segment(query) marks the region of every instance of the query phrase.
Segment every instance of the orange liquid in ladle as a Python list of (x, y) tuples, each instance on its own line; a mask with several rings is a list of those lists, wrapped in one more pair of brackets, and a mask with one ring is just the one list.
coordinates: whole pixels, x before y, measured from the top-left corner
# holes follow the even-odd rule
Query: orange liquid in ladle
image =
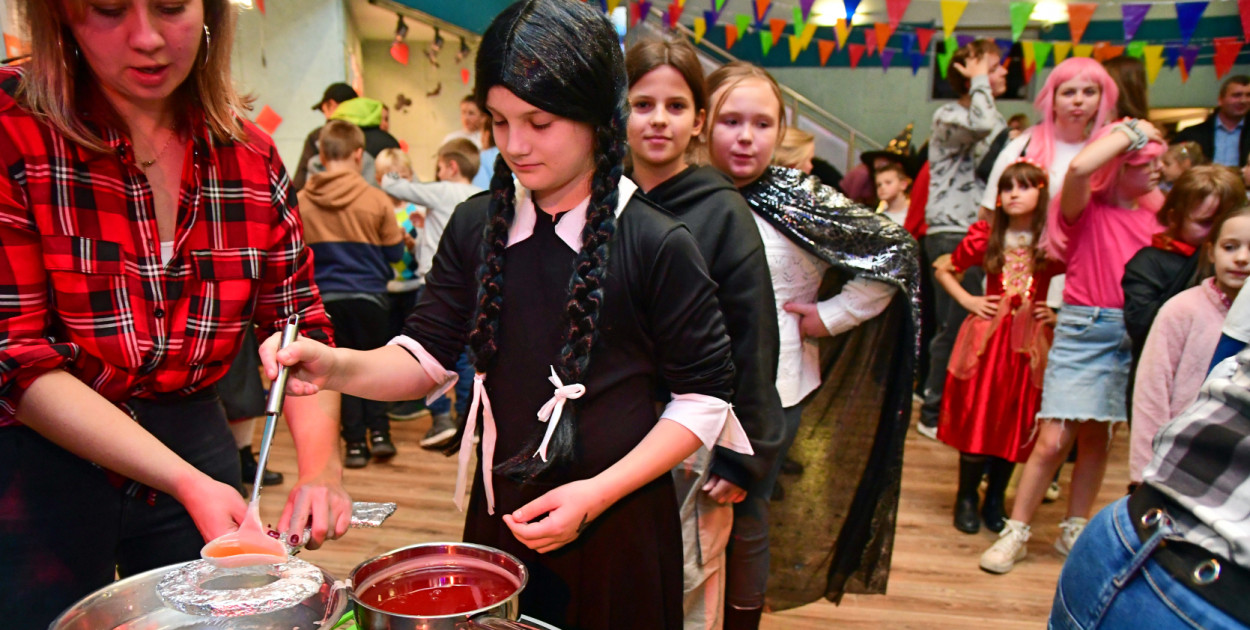
[(201, 552), (201, 557), (220, 566), (235, 567), (281, 563), (287, 560), (287, 549), (281, 542), (267, 535), (260, 522), (258, 504), (252, 503), (249, 507), (246, 517), (237, 531), (225, 534), (206, 544)]

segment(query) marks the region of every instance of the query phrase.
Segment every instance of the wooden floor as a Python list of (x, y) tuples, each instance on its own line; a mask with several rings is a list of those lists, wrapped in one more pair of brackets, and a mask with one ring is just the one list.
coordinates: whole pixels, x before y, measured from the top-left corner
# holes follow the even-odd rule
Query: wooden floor
[[(1062, 559), (1052, 546), (1065, 511), (1065, 500), (1041, 506), (1034, 521), (1029, 557), (1007, 576), (996, 576), (978, 570), (978, 555), (997, 538), (989, 531), (967, 536), (950, 526), (958, 455), (947, 446), (920, 436), (913, 429), (907, 438), (901, 501), (888, 595), (882, 596), (847, 596), (839, 607), (824, 601), (764, 617), (763, 629), (810, 630), (836, 628), (942, 629), (947, 628), (1044, 629)], [(451, 503), (456, 460), (420, 449), (417, 442), (429, 427), (429, 416), (393, 424), (393, 436), (400, 453), (393, 461), (346, 472), (344, 482), (356, 501), (395, 501), (400, 508), (380, 530), (357, 530), (317, 551), (306, 551), (300, 556), (344, 579), (360, 561), (395, 548), (421, 542), (459, 540), (463, 520)], [(1106, 479), (1097, 507), (1102, 507), (1122, 494), (1127, 478), (1127, 431), (1115, 438)], [(281, 428), (274, 444), (270, 468), (292, 475), (296, 469), (290, 436)], [(276, 523), (289, 483), (267, 488), (261, 504), (265, 522)], [(1065, 498), (1071, 466), (1064, 466), (1062, 479)]]

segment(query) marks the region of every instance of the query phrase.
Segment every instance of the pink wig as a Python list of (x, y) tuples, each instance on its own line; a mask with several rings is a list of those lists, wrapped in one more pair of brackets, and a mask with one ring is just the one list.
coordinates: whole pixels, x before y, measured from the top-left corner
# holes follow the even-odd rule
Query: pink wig
[[(1092, 195), (1105, 199), (1107, 195), (1113, 192), (1118, 181), (1122, 166), (1146, 164), (1162, 156), (1167, 147), (1163, 143), (1152, 141), (1139, 150), (1120, 154), (1111, 159), (1108, 163), (1093, 173), (1090, 177), (1089, 184)], [(1091, 141), (1104, 137), (1113, 133), (1120, 133), (1112, 126), (1104, 126), (1091, 136)]]
[(1088, 58), (1070, 57), (1053, 69), (1035, 99), (1034, 107), (1040, 116), (1039, 123), (1033, 127), (1026, 154), (1028, 158), (1042, 165), (1050, 165), (1054, 154), (1054, 94), (1061, 84), (1076, 79), (1085, 79), (1097, 84), (1101, 91), (1100, 101), (1091, 126), (1091, 130), (1097, 130), (1114, 119), (1119, 95), (1118, 87), (1100, 63)]

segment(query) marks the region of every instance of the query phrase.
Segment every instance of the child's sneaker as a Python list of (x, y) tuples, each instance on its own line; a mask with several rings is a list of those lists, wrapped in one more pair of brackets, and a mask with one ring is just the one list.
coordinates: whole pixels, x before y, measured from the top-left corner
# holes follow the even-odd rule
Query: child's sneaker
[(980, 568), (988, 572), (998, 574), (1005, 574), (1012, 570), (1016, 562), (1025, 558), (1027, 554), (1027, 543), (1031, 534), (1030, 526), (1023, 522), (1010, 519), (1006, 519), (998, 541), (981, 555), (980, 562)]
[(1046, 490), (1043, 499), (1043, 503), (1052, 503), (1058, 500), (1061, 495), (1061, 489), (1058, 481), (1052, 481)]
[(344, 467), (349, 468), (362, 468), (366, 466), (370, 459), (370, 451), (367, 442), (348, 442), (346, 446), (346, 450), (344, 462)]
[(1059, 523), (1060, 531), (1060, 536), (1055, 542), (1055, 548), (1062, 555), (1067, 556), (1070, 552), (1087, 523), (1087, 519), (1079, 517), (1070, 517)]

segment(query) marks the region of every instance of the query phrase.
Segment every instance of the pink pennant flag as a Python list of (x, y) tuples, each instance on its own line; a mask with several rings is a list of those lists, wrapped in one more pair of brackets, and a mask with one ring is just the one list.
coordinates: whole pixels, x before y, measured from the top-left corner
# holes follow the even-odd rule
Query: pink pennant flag
[(931, 28), (923, 28), (919, 27), (915, 29), (918, 42), (918, 52), (922, 54), (926, 54), (928, 50), (930, 42), (938, 30)]
[(869, 34), (865, 33), (864, 43), (864, 47), (866, 51), (869, 56), (876, 54), (877, 48), (877, 40), (873, 37), (869, 36)]
[(1238, 0), (1239, 12), (1243, 28), (1243, 32), (1245, 39), (1250, 40), (1250, 0)]
[(892, 30), (898, 27), (911, 1), (912, 0), (886, 0), (887, 8), (888, 22)]

